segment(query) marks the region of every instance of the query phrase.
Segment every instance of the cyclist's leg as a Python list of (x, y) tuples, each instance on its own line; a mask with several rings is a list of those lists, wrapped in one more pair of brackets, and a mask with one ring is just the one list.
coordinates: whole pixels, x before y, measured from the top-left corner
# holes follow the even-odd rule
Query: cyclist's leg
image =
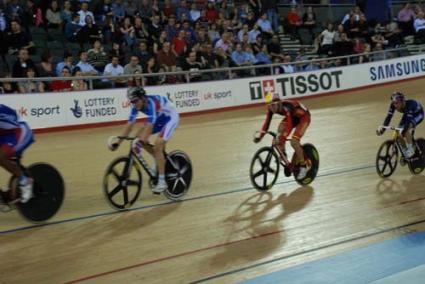
[(171, 138), (173, 134), (179, 123), (179, 118), (177, 113), (170, 115), (170, 118), (160, 132), (155, 142), (154, 149), (154, 154), (158, 169), (158, 183), (157, 188), (153, 191), (160, 192), (166, 188), (165, 175), (165, 164), (166, 162), (164, 154), (166, 142)]
[(299, 122), (296, 126), (295, 131), (292, 137), (291, 144), (291, 145), (294, 149), (297, 157), (298, 162), (301, 166), (305, 165), (304, 154), (300, 141), (303, 136), (305, 133), (310, 123), (310, 116), (307, 112), (304, 116), (299, 119)]
[(284, 118), (281, 122), (278, 127), (277, 144), (278, 148), (282, 151), (281, 152), (286, 154), (285, 143), (287, 138), (290, 134), (292, 130), (293, 129), (290, 129), (286, 121), (286, 118)]

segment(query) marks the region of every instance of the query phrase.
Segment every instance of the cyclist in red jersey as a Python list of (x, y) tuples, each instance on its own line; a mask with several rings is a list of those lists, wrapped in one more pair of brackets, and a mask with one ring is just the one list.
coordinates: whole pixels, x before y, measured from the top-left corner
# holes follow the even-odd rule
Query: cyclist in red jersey
[(294, 149), (300, 166), (300, 170), (298, 176), (299, 179), (303, 179), (306, 175), (309, 169), (309, 165), (304, 158), (304, 153), (301, 145), (300, 140), (305, 133), (310, 123), (311, 119), (309, 110), (301, 103), (295, 100), (281, 100), (277, 94), (270, 93), (266, 95), (267, 110), (267, 115), (259, 137), (254, 138), (254, 142), (256, 143), (260, 142), (262, 138), (268, 130), (273, 114), (279, 114), (284, 116), (278, 128), (278, 134), (274, 142), (284, 154), (285, 152), (285, 143), (292, 130), (295, 129), (291, 141), (291, 145)]

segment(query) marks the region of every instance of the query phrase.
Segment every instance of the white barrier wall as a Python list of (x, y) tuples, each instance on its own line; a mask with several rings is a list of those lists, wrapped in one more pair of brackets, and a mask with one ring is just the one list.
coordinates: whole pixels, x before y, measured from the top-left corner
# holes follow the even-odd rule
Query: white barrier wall
[[(271, 91), (276, 92), (283, 98), (296, 98), (345, 90), (388, 82), (418, 77), (425, 75), (425, 55), (418, 55), (389, 60), (357, 65), (308, 72), (222, 81), (216, 81), (188, 84), (148, 87), (146, 89), (148, 93), (166, 96), (174, 103), (180, 113), (195, 112), (253, 104), (262, 102), (264, 93)], [(110, 89), (106, 90), (61, 93), (6, 95), (1, 96), (1, 103), (8, 105), (16, 109), (24, 120), (34, 129), (42, 128), (59, 127), (126, 120), (131, 107), (126, 99), (126, 89)]]

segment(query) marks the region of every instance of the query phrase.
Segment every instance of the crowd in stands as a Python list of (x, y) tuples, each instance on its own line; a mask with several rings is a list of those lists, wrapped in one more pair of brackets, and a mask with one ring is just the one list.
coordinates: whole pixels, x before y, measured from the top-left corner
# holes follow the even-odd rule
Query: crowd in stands
[[(1, 77), (23, 78), (42, 77), (59, 77), (55, 82), (28, 81), (17, 83), (2, 83), (1, 90), (5, 93), (86, 90), (90, 87), (85, 80), (64, 80), (60, 77), (109, 75), (115, 77), (94, 81), (94, 88), (121, 87), (132, 85), (153, 85), (185, 82), (187, 78), (178, 75), (156, 76), (144, 76), (144, 82), (137, 76), (131, 79), (123, 79), (117, 75), (154, 74), (159, 72), (190, 71), (187, 76), (192, 81), (270, 74), (268, 68), (260, 69), (255, 73), (245, 71), (202, 73), (198, 70), (279, 63), (284, 65), (274, 69), (273, 73), (288, 73), (328, 67), (330, 62), (314, 63), (303, 66), (294, 62), (308, 59), (303, 48), (295, 55), (282, 50), (277, 31), (282, 31), (297, 39), (301, 30), (305, 30), (318, 45), (318, 53), (324, 56), (333, 56), (367, 52), (396, 46), (402, 43), (405, 36), (415, 34), (418, 41), (425, 40), (425, 18), (419, 5), (412, 7), (407, 4), (399, 14), (397, 22), (371, 25), (359, 7), (354, 8), (338, 23), (329, 23), (322, 32), (323, 23), (316, 22), (316, 15), (313, 8), (304, 6), (302, 14), (299, 6), (294, 6), (287, 15), (278, 15), (277, 0), (255, 0), (243, 1), (238, 5), (228, 0), (159, 1), (149, 0), (0, 0), (0, 53), (5, 66), (7, 62), (6, 57), (16, 57), (8, 72)], [(37, 46), (31, 33), (34, 27), (45, 31), (47, 46), (52, 39), (52, 31), (59, 31), (64, 34), (65, 49), (61, 58), (55, 58), (49, 48)], [(338, 59), (330, 64), (338, 66), (346, 63)], [(39, 56), (41, 62), (34, 62), (34, 56)], [(374, 59), (364, 56), (362, 62)]]

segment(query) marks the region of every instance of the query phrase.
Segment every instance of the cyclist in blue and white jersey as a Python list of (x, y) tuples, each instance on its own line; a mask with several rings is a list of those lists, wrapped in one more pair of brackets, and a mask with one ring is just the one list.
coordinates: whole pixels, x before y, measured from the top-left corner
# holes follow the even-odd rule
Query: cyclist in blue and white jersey
[[(164, 152), (166, 143), (171, 137), (179, 123), (179, 114), (174, 106), (166, 97), (158, 95), (146, 95), (145, 90), (141, 87), (130, 87), (127, 92), (127, 96), (132, 105), (132, 107), (126, 128), (124, 130), (121, 136), (125, 137), (129, 135), (136, 121), (137, 116), (140, 111), (147, 116), (147, 120), (137, 133), (137, 135), (142, 143), (146, 145), (150, 136), (158, 133), (153, 149), (145, 148), (149, 153), (154, 156), (158, 170), (158, 184), (151, 190), (155, 193), (160, 193), (167, 189), (167, 184), (165, 180), (165, 159)], [(120, 139), (109, 146), (111, 150), (116, 150), (122, 141)]]

